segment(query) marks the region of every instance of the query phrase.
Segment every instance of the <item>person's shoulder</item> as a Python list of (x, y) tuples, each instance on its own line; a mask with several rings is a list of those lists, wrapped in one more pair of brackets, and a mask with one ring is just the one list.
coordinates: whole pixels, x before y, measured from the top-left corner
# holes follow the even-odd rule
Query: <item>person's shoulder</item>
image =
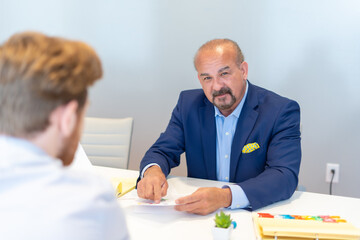
[(202, 94), (204, 95), (203, 89), (199, 88), (200, 89), (189, 89), (181, 91), (181, 94), (185, 94), (196, 95)]
[(184, 90), (180, 92), (180, 96), (190, 97), (194, 98), (201, 97), (205, 97), (205, 95), (202, 89), (187, 89), (189, 90)]
[(249, 83), (249, 87), (252, 91), (252, 92), (257, 94), (257, 97), (260, 104), (271, 104), (278, 105), (289, 104), (289, 103), (297, 105), (299, 104), (296, 101), (284, 96), (282, 96), (279, 94), (272, 91), (256, 85)]
[(207, 99), (204, 93), (203, 89), (192, 89), (188, 90), (185, 90), (181, 91), (179, 98), (179, 102), (184, 103), (195, 105), (198, 104), (202, 104), (205, 102), (207, 102)]

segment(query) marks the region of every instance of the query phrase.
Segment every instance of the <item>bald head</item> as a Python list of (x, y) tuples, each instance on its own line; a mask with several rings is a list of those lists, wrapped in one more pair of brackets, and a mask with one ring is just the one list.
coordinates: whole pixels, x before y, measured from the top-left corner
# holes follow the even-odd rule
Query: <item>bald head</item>
[(244, 57), (242, 52), (237, 43), (229, 39), (215, 39), (207, 42), (200, 47), (196, 53), (194, 59), (194, 65), (196, 70), (198, 70), (198, 66), (199, 56), (203, 54), (204, 53), (213, 53), (217, 52), (217, 53), (221, 54), (226, 50), (233, 52), (235, 55), (235, 60), (237, 65), (240, 66), (243, 61), (244, 61)]

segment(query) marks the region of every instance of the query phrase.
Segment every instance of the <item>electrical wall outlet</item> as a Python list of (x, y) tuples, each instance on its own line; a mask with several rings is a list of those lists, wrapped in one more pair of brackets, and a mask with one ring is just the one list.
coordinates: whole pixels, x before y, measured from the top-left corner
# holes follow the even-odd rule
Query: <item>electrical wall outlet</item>
[(335, 171), (333, 181), (333, 183), (338, 183), (339, 181), (339, 164), (331, 163), (327, 163), (326, 168), (326, 182), (330, 183), (332, 177), (332, 173), (331, 170), (333, 170)]

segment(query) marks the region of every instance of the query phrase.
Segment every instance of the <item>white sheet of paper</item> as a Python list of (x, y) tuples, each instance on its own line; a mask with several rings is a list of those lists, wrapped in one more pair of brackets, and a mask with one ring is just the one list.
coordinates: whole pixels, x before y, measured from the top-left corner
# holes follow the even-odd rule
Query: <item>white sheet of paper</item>
[(177, 211), (173, 208), (176, 205), (175, 200), (179, 198), (184, 196), (177, 193), (177, 191), (173, 188), (169, 188), (166, 196), (162, 200), (161, 202), (157, 204), (152, 200), (143, 199), (138, 197), (136, 189), (123, 196), (119, 198), (119, 202), (127, 209), (135, 213), (146, 214), (169, 214), (169, 212), (176, 215)]
[(72, 163), (68, 168), (75, 170), (85, 171), (90, 172), (94, 172), (94, 171), (93, 167), (84, 150), (82, 146), (79, 144)]
[(178, 205), (175, 202), (175, 200), (169, 199), (165, 197), (163, 197), (160, 203), (156, 203), (152, 200), (150, 200), (139, 198), (136, 201), (138, 205), (147, 206), (155, 207), (168, 206), (173, 206)]
[(164, 197), (162, 198), (161, 202), (157, 204), (152, 200), (140, 198), (137, 196), (137, 192), (136, 189), (127, 194), (120, 198), (119, 197), (120, 202), (122, 202), (126, 201), (128, 206), (129, 205), (146, 206), (154, 207), (159, 206), (159, 207), (168, 206), (173, 206), (177, 205), (175, 202), (175, 200), (183, 196), (176, 193), (171, 193), (171, 191), (168, 191), (168, 194)]

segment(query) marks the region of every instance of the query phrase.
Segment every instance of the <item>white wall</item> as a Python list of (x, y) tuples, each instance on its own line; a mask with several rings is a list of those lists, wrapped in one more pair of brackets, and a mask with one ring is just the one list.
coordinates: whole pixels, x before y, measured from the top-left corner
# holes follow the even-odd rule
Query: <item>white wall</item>
[[(165, 128), (180, 91), (186, 89), (200, 87), (192, 63), (193, 56), (198, 47), (207, 40), (226, 37), (237, 41), (242, 49), (249, 64), (249, 80), (253, 83), (262, 86), (298, 101), (302, 109), (302, 140), (303, 158), (299, 182), (309, 191), (327, 193), (329, 185), (325, 181), (325, 167), (327, 162), (340, 163), (340, 182), (333, 187), (333, 194), (360, 197), (359, 155), (357, 150), (360, 144), (360, 82), (360, 2), (356, 0), (298, 0), (294, 1), (278, 0), (267, 1), (225, 0), (198, 0), (194, 1), (174, 0), (139, 0), (135, 1), (115, 0), (72, 1), (24, 0), (0, 0), (0, 42), (16, 32), (30, 29), (61, 36), (83, 40), (94, 46), (102, 58), (105, 72), (104, 79), (91, 90), (91, 105), (87, 116), (106, 117), (134, 117), (135, 121), (129, 169), (137, 169), (140, 161), (145, 152)], [(186, 173), (183, 165), (172, 173), (182, 175)]]

